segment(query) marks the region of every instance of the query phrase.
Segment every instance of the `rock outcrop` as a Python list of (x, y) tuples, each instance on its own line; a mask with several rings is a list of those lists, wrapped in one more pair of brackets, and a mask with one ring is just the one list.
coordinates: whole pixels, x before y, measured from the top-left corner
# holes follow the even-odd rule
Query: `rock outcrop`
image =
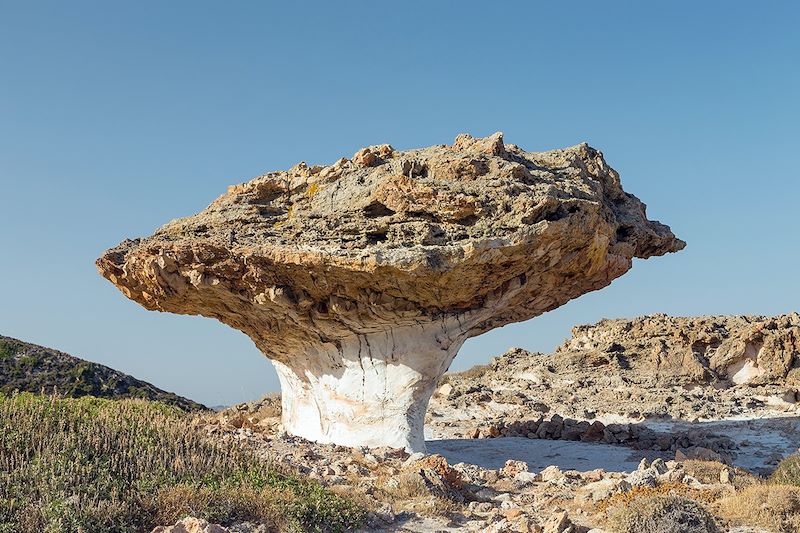
[(715, 383), (721, 386), (744, 384), (800, 384), (800, 376), (797, 370), (800, 365), (800, 315), (792, 313), (773, 317), (757, 316), (721, 316), (673, 317), (661, 314), (630, 319), (603, 320), (594, 325), (584, 325), (573, 328), (573, 336), (557, 349), (555, 356), (566, 365), (579, 365), (581, 360), (593, 367), (608, 365), (624, 367), (631, 379), (641, 384), (670, 384), (693, 385)]
[[(720, 316), (674, 317), (661, 314), (628, 319), (602, 320), (596, 324), (573, 327), (573, 335), (553, 353), (533, 353), (516, 347), (485, 365), (445, 376), (432, 399), (429, 418), (437, 437), (451, 436), (457, 427), (462, 434), (475, 437), (519, 435), (535, 438), (563, 438), (561, 429), (555, 430), (547, 420), (559, 419), (564, 427), (577, 423), (582, 435), (591, 436), (590, 422), (602, 419), (611, 424), (601, 429), (624, 429), (628, 422), (655, 419), (694, 421), (742, 417), (759, 418), (796, 410), (800, 396), (800, 314), (793, 313), (771, 317), (757, 316)], [(652, 445), (654, 449), (689, 446), (679, 433), (658, 436), (604, 431), (602, 442)], [(690, 444), (719, 449), (715, 446), (690, 439)]]
[(152, 310), (212, 317), (246, 333), (273, 363), (281, 380), (284, 428), (290, 433), (317, 441), (350, 445), (424, 447), (422, 427), (429, 396), (465, 340), (493, 328), (535, 317), (587, 292), (603, 288), (630, 268), (634, 257), (645, 258), (679, 250), (685, 245), (666, 226), (646, 219), (644, 204), (621, 188), (618, 174), (606, 164), (601, 153), (585, 144), (536, 154), (504, 143), (501, 133), (481, 139), (461, 134), (453, 144), (400, 152), (387, 145), (369, 147), (328, 167), (298, 164), (290, 170), (273, 172), (233, 187), (198, 215), (170, 222), (149, 238), (124, 241), (97, 260), (100, 272), (130, 298)]

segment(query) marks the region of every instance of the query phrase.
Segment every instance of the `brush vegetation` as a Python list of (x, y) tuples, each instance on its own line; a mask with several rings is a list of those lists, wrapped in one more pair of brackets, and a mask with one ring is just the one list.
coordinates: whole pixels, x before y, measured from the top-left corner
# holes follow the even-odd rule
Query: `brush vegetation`
[(275, 531), (343, 531), (360, 526), (366, 517), (363, 509), (317, 484), (280, 471), (235, 445), (224, 445), (192, 427), (191, 417), (178, 409), (155, 402), (133, 399), (113, 401), (89, 397), (77, 399), (45, 397), (26, 393), (0, 397), (0, 533), (35, 533), (147, 532), (157, 525), (171, 524), (190, 514), (222, 525), (246, 520), (268, 524)]
[(717, 514), (723, 518), (730, 524), (736, 526), (747, 526), (761, 528), (774, 532), (787, 533), (795, 533), (800, 531), (800, 488), (788, 485), (763, 484), (750, 486), (727, 498), (722, 499), (716, 506)]
[(84, 360), (56, 350), (21, 341), (13, 338), (0, 336), (0, 393), (8, 395), (14, 392), (25, 392), (54, 394), (67, 397), (77, 397), (92, 396), (106, 398), (138, 398), (156, 401), (175, 406), (187, 411), (193, 411), (206, 409), (201, 404), (160, 389), (151, 384), (105, 366)]
[(643, 496), (632, 500), (626, 506), (613, 509), (609, 513), (609, 529), (615, 533), (721, 533), (713, 516), (699, 503), (691, 499), (674, 495), (655, 495), (647, 497)]
[(800, 486), (800, 454), (796, 453), (787, 457), (781, 461), (773, 472), (769, 479), (770, 482), (774, 484), (782, 484), (796, 486)]

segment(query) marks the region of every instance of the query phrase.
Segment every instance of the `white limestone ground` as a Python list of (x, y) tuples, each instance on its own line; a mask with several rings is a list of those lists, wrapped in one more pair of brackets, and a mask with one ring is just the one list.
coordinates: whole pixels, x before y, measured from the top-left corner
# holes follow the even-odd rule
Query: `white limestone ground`
[(647, 421), (642, 424), (659, 432), (685, 432), (699, 426), (716, 433), (723, 434), (732, 439), (737, 445), (735, 457), (732, 458), (732, 464), (756, 473), (769, 473), (781, 459), (800, 450), (800, 417), (794, 409), (791, 412), (752, 415), (690, 423), (683, 421)]
[(598, 468), (611, 472), (631, 472), (635, 469), (645, 454), (637, 454), (624, 447), (593, 443), (561, 441), (536, 440), (514, 437), (493, 439), (454, 439), (432, 440), (427, 442), (427, 452), (441, 454), (452, 464), (463, 462), (472, 464), (487, 469), (501, 469), (508, 459), (527, 462), (532, 471), (538, 471), (551, 466), (556, 466), (564, 470), (590, 471)]
[[(639, 451), (626, 447), (595, 443), (505, 437), (493, 439), (470, 439), (436, 438), (427, 441), (427, 452), (442, 454), (451, 463), (465, 462), (489, 469), (499, 469), (508, 459), (525, 461), (534, 469), (542, 469), (554, 464), (564, 470), (586, 471), (600, 468), (612, 472), (628, 472), (635, 468), (642, 458), (660, 457), (666, 460), (674, 458), (676, 452)], [(765, 417), (739, 418), (702, 422), (704, 429), (730, 437), (738, 445), (731, 464), (756, 473), (769, 473), (781, 459), (800, 450), (800, 418), (794, 413)], [(697, 428), (699, 424), (680, 421), (646, 421), (641, 424), (659, 432), (683, 433)]]

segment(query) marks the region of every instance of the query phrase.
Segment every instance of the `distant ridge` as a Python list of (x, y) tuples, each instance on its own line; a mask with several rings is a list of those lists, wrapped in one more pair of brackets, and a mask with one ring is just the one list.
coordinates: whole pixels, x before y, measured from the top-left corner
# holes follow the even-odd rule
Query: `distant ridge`
[(92, 396), (111, 399), (138, 398), (161, 402), (188, 411), (203, 410), (207, 407), (194, 401), (160, 389), (151, 384), (105, 366), (84, 360), (62, 352), (0, 335), (0, 393), (10, 394), (15, 391), (50, 394), (55, 393), (62, 396), (71, 397)]

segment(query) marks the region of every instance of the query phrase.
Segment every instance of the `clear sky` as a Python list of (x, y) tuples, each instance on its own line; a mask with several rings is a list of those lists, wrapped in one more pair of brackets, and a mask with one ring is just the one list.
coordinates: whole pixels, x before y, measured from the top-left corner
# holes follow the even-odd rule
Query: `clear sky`
[(636, 262), (633, 269), (606, 289), (582, 297), (544, 316), (491, 332), (466, 344), (452, 368), (463, 369), (517, 346), (548, 352), (568, 336), (572, 324), (658, 312), (677, 314), (776, 314), (800, 309), (800, 171), (800, 3), (719, 1), (627, 2), (220, 2), (47, 2), (0, 2), (0, 333), (60, 349), (108, 365), (210, 405), (248, 400), (278, 388), (273, 369), (244, 335), (209, 319), (153, 313), (130, 301), (96, 273), (94, 258), (126, 237), (145, 236), (170, 219), (198, 212), (234, 183), (300, 162), (330, 163), (367, 145), (387, 142), (400, 149), (451, 142), (460, 131), (482, 136), (501, 129), (508, 141), (533, 151), (590, 142), (620, 172), (624, 188), (647, 202), (650, 217), (668, 224), (689, 246), (677, 255)]

